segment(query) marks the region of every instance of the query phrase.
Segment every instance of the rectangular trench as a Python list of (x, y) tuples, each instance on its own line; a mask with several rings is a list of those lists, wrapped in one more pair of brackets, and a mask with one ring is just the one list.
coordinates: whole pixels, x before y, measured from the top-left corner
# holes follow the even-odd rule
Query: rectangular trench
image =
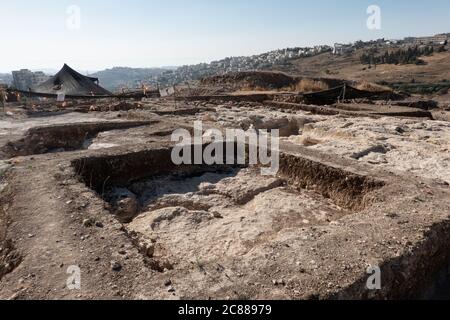
[[(131, 183), (147, 178), (176, 174), (189, 174), (193, 175), (210, 171), (229, 169), (234, 166), (224, 165), (209, 166), (205, 165), (175, 165), (171, 157), (172, 149), (163, 147), (131, 153), (106, 156), (95, 156), (77, 159), (71, 162), (76, 172), (88, 187), (94, 190), (100, 195), (104, 194), (105, 190), (113, 186), (127, 186)], [(362, 210), (366, 206), (367, 194), (384, 186), (384, 182), (373, 178), (357, 174), (300, 156), (282, 153), (280, 157), (280, 168), (277, 175), (293, 188), (310, 190), (325, 198), (330, 199), (337, 204), (348, 209), (355, 211)]]
[(5, 159), (22, 156), (36, 155), (50, 153), (56, 150), (73, 151), (82, 149), (86, 141), (94, 137), (101, 132), (116, 130), (127, 129), (151, 125), (157, 123), (157, 121), (106, 121), (102, 122), (90, 122), (71, 124), (65, 124), (31, 128), (28, 130), (23, 138), (17, 141), (11, 141), (0, 149), (0, 157)]
[[(140, 217), (124, 223), (124, 229), (147, 260), (149, 265), (153, 270), (162, 272), (166, 269), (176, 269), (179, 262), (176, 257), (185, 258), (185, 252), (193, 252), (196, 248), (187, 246), (198, 242), (205, 246), (216, 241), (192, 238), (180, 231), (179, 226), (186, 223), (195, 223), (195, 228), (189, 231), (202, 232), (215, 221), (221, 221), (238, 208), (240, 216), (254, 209), (245, 206), (259, 204), (253, 199), (267, 192), (264, 204), (270, 205), (272, 190), (277, 190), (277, 195), (287, 195), (301, 200), (312, 201), (323, 206), (318, 209), (327, 210), (331, 208), (338, 213), (335, 217), (339, 220), (339, 215), (355, 214), (370, 204), (371, 194), (383, 186), (383, 182), (375, 179), (344, 170), (339, 167), (312, 160), (308, 157), (282, 153), (280, 161), (280, 171), (278, 176), (283, 182), (273, 181), (260, 187), (253, 181), (258, 182), (258, 168), (251, 172), (247, 166), (176, 166), (171, 161), (171, 148), (158, 148), (149, 150), (111, 155), (86, 156), (72, 161), (73, 168), (86, 185), (104, 199), (107, 191), (114, 187), (129, 188), (141, 183), (160, 184), (168, 177), (175, 187), (189, 180), (198, 180), (202, 183), (207, 182), (209, 187), (201, 190), (203, 194), (195, 194), (192, 188), (185, 191), (200, 196), (211, 195), (209, 186), (222, 182), (227, 179), (231, 182), (231, 190), (236, 189), (237, 205), (224, 212), (208, 212), (210, 208), (206, 205), (201, 206), (189, 201), (179, 202), (179, 189), (166, 195), (163, 200), (149, 203), (146, 209), (139, 212)], [(321, 223), (310, 219), (309, 223), (288, 218), (288, 214), (280, 215), (279, 219), (269, 222), (278, 228), (289, 227), (309, 226)], [(242, 197), (238, 184), (233, 182), (233, 178), (243, 173), (249, 180), (236, 180), (236, 182), (247, 181), (254, 185), (255, 194), (249, 194), (249, 197)], [(247, 252), (245, 246), (254, 246), (272, 235), (268, 232), (262, 236), (255, 237), (254, 243), (237, 243), (234, 250), (240, 254)], [(427, 246), (442, 241), (441, 234), (448, 234), (448, 227), (444, 230), (435, 230), (428, 237)], [(395, 284), (398, 276), (398, 261), (389, 261), (387, 268), (394, 270), (388, 274), (389, 283)], [(343, 295), (335, 298), (353, 298), (358, 296), (361, 284), (357, 283), (347, 289)], [(398, 287), (398, 291), (392, 290), (389, 293), (400, 299), (405, 293), (404, 287)], [(218, 250), (217, 259), (224, 255), (219, 246), (215, 247), (209, 246), (208, 251)], [(430, 266), (429, 262), (424, 264), (422, 270), (425, 275)], [(426, 253), (432, 250), (424, 248), (424, 256), (419, 260), (426, 261)], [(229, 220), (235, 224), (242, 223), (239, 219)], [(145, 234), (148, 230), (151, 221), (150, 238)], [(444, 260), (445, 253), (435, 255)], [(172, 249), (181, 245), (180, 252)], [(179, 208), (167, 210), (167, 203), (171, 207)], [(159, 236), (154, 243), (153, 235)], [(217, 231), (226, 232), (226, 227)], [(178, 237), (170, 238), (178, 232)], [(252, 221), (244, 222), (248, 224), (255, 223)], [(229, 199), (231, 194), (224, 195)], [(181, 222), (175, 225), (178, 218)], [(179, 239), (185, 239), (184, 244)]]
[[(279, 232), (287, 228), (299, 228), (326, 224), (363, 209), (367, 204), (366, 195), (383, 186), (381, 182), (322, 164), (302, 157), (283, 154), (280, 160), (280, 171), (278, 176), (260, 176), (260, 167), (220, 165), (213, 166), (201, 165), (174, 165), (171, 158), (172, 148), (160, 148), (131, 153), (107, 156), (95, 156), (74, 160), (72, 165), (85, 184), (96, 192), (105, 202), (108, 209), (123, 224), (128, 235), (141, 252), (152, 269), (161, 272), (172, 269), (181, 264), (180, 257), (184, 260), (193, 260), (192, 253), (220, 259), (224, 256), (234, 256), (245, 255), (255, 248), (265, 245)], [(208, 238), (196, 237), (201, 234), (208, 234)], [(225, 237), (228, 245), (221, 244)], [(235, 232), (241, 235), (236, 239)]]

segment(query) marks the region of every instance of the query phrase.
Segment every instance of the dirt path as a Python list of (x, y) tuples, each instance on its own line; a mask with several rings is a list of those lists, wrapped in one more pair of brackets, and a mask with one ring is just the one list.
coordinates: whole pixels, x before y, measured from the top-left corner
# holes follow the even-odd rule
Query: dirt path
[[(14, 193), (12, 205), (8, 208), (10, 223), (8, 230), (8, 235), (23, 259), (13, 272), (4, 276), (0, 288), (0, 298), (5, 299), (36, 299), (111, 298), (118, 297), (125, 298), (131, 296), (134, 276), (127, 279), (125, 273), (112, 270), (111, 262), (116, 261), (124, 268), (134, 268), (141, 260), (137, 252), (131, 247), (127, 247), (128, 240), (120, 230), (121, 226), (113, 219), (97, 221), (97, 225), (87, 228), (82, 224), (89, 214), (80, 211), (89, 203), (88, 199), (76, 199), (61, 203), (61, 198), (71, 198), (61, 189), (68, 181), (59, 181), (46, 170), (28, 163), (24, 166), (18, 165), (15, 169), (15, 176), (11, 183), (10, 195)], [(70, 275), (66, 272), (70, 266), (78, 266), (81, 270), (81, 290), (69, 290), (65, 284)], [(88, 212), (96, 209), (89, 208)]]
[[(190, 210), (186, 192), (177, 191), (177, 196), (154, 199), (165, 203), (175, 199), (181, 208), (175, 212), (150, 211), (134, 224), (119, 224), (100, 195), (101, 186), (108, 176), (112, 187), (132, 187), (135, 180), (171, 173), (170, 148), (162, 140), (181, 121), (185, 126), (205, 114), (172, 119), (159, 127), (110, 132), (96, 137), (98, 143), (113, 142), (123, 137), (124, 143), (112, 148), (46, 154), (12, 159), (13, 166), (5, 180), (8, 184), (0, 195), (0, 267), (9, 266), (0, 273), (0, 299), (227, 299), (390, 298), (409, 297), (421, 291), (435, 273), (448, 260), (450, 196), (448, 185), (424, 177), (389, 173), (380, 166), (341, 156), (343, 152), (315, 150), (325, 143), (308, 147), (287, 141), (282, 144), (281, 178), (296, 187), (295, 194), (286, 194), (287, 189), (259, 187), (250, 174), (247, 186), (266, 192), (251, 193), (253, 200), (233, 203), (232, 197), (245, 195), (241, 178), (217, 184), (217, 189), (226, 194), (208, 194), (213, 185), (206, 185), (205, 193), (188, 195), (201, 204), (220, 200), (219, 214), (210, 214), (200, 207)], [(219, 107), (215, 124), (221, 126), (272, 125), (271, 119), (249, 118), (262, 110)], [(148, 234), (150, 242), (157, 236), (156, 258), (171, 258), (169, 268), (154, 268), (148, 252), (143, 252), (135, 231)], [(369, 292), (365, 286), (367, 265), (379, 265), (383, 271), (383, 291)], [(297, 123), (300, 128), (320, 129), (328, 120), (322, 116), (302, 114)], [(81, 290), (67, 288), (68, 270), (71, 266), (79, 267), (81, 278)], [(330, 127), (338, 123), (341, 130), (353, 130), (363, 122), (348, 124), (346, 119), (335, 117), (329, 120)], [(388, 126), (395, 143), (408, 137), (395, 126)], [(429, 137), (442, 135), (445, 128), (425, 132)], [(220, 252), (228, 245), (238, 247), (226, 256)], [(280, 120), (282, 115), (267, 109), (264, 114)], [(148, 230), (156, 213), (159, 223), (154, 231)], [(378, 137), (377, 132), (363, 131), (365, 139)], [(335, 205), (348, 207), (351, 212), (337, 212)], [(186, 187), (185, 175), (184, 180), (174, 182), (175, 187)], [(360, 151), (351, 145), (346, 149), (339, 146), (338, 150)], [(368, 122), (367, 127), (374, 129), (376, 121)], [(338, 135), (341, 142), (348, 135)], [(289, 125), (289, 120), (279, 123)]]

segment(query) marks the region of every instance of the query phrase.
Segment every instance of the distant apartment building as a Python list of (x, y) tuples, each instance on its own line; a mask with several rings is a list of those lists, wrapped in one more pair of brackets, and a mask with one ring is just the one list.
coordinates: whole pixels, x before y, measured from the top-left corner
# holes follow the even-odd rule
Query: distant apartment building
[(29, 89), (51, 78), (42, 72), (33, 72), (27, 69), (23, 69), (21, 70), (12, 72), (13, 80), (13, 85), (16, 89), (24, 91), (29, 91)]
[(401, 40), (391, 39), (390, 40), (386, 40), (384, 44), (388, 46), (394, 46), (399, 44), (400, 42), (401, 44)]
[(419, 44), (426, 45), (446, 45), (448, 42), (448, 38), (449, 38), (447, 34), (442, 34), (444, 35), (438, 35), (427, 37), (425, 37), (405, 38), (405, 41), (415, 43), (413, 44), (421, 45)]
[(354, 51), (354, 46), (351, 44), (342, 44), (336, 43), (335, 45), (334, 43), (333, 54), (337, 55), (341, 55), (351, 53)]

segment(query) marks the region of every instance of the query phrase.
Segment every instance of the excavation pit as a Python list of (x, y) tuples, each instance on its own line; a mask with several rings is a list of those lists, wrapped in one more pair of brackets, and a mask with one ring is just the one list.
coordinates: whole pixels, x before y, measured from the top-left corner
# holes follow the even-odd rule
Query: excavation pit
[(151, 250), (150, 256), (159, 260), (163, 259), (178, 265), (180, 258), (205, 258), (218, 261), (225, 257), (239, 257), (272, 241), (277, 234), (285, 229), (300, 229), (304, 227), (328, 224), (352, 212), (336, 205), (330, 200), (305, 190), (299, 191), (286, 184), (285, 180), (275, 177), (261, 176), (257, 168), (244, 168), (208, 172), (182, 178), (171, 176), (155, 178), (133, 184), (130, 188), (137, 197), (141, 209), (139, 213), (126, 227), (129, 233), (137, 235), (142, 243), (150, 244)]
[(39, 127), (31, 128), (25, 133), (24, 137), (16, 141), (10, 141), (0, 149), (0, 158), (11, 158), (21, 156), (37, 155), (42, 154), (63, 152), (87, 149), (97, 135), (102, 132), (140, 127), (152, 125), (157, 123), (157, 121), (110, 121), (106, 122), (90, 122), (71, 124), (65, 124)]
[[(219, 262), (224, 265), (235, 259), (249, 255), (263, 255), (265, 247), (277, 244), (283, 235), (293, 233), (300, 236), (305, 229), (336, 224), (343, 217), (356, 213), (366, 205), (366, 195), (381, 187), (382, 183), (308, 160), (291, 155), (282, 155), (280, 176), (263, 176), (259, 167), (251, 166), (226, 166), (189, 165), (175, 166), (171, 160), (171, 147), (118, 155), (91, 157), (75, 160), (72, 164), (85, 183), (105, 201), (105, 207), (124, 224), (124, 229), (149, 262), (152, 269), (159, 271), (183, 268), (191, 261)], [(349, 193), (345, 199), (341, 199), (345, 193)]]

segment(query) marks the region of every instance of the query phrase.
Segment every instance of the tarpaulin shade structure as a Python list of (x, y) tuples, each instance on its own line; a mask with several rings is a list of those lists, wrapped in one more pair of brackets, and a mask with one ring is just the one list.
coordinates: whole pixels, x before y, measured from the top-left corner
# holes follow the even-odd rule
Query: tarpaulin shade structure
[(49, 95), (59, 95), (63, 94), (67, 96), (87, 97), (110, 96), (113, 94), (98, 85), (98, 78), (88, 77), (81, 74), (71, 68), (66, 63), (61, 70), (54, 76), (48, 80), (36, 86), (31, 88), (30, 93)]
[(333, 104), (341, 100), (350, 99), (361, 99), (366, 98), (371, 99), (390, 100), (388, 99), (397, 100), (403, 98), (402, 96), (394, 92), (390, 91), (376, 91), (374, 92), (370, 91), (360, 90), (345, 83), (344, 85), (333, 88), (326, 90), (315, 92), (302, 94), (305, 103), (318, 105)]

